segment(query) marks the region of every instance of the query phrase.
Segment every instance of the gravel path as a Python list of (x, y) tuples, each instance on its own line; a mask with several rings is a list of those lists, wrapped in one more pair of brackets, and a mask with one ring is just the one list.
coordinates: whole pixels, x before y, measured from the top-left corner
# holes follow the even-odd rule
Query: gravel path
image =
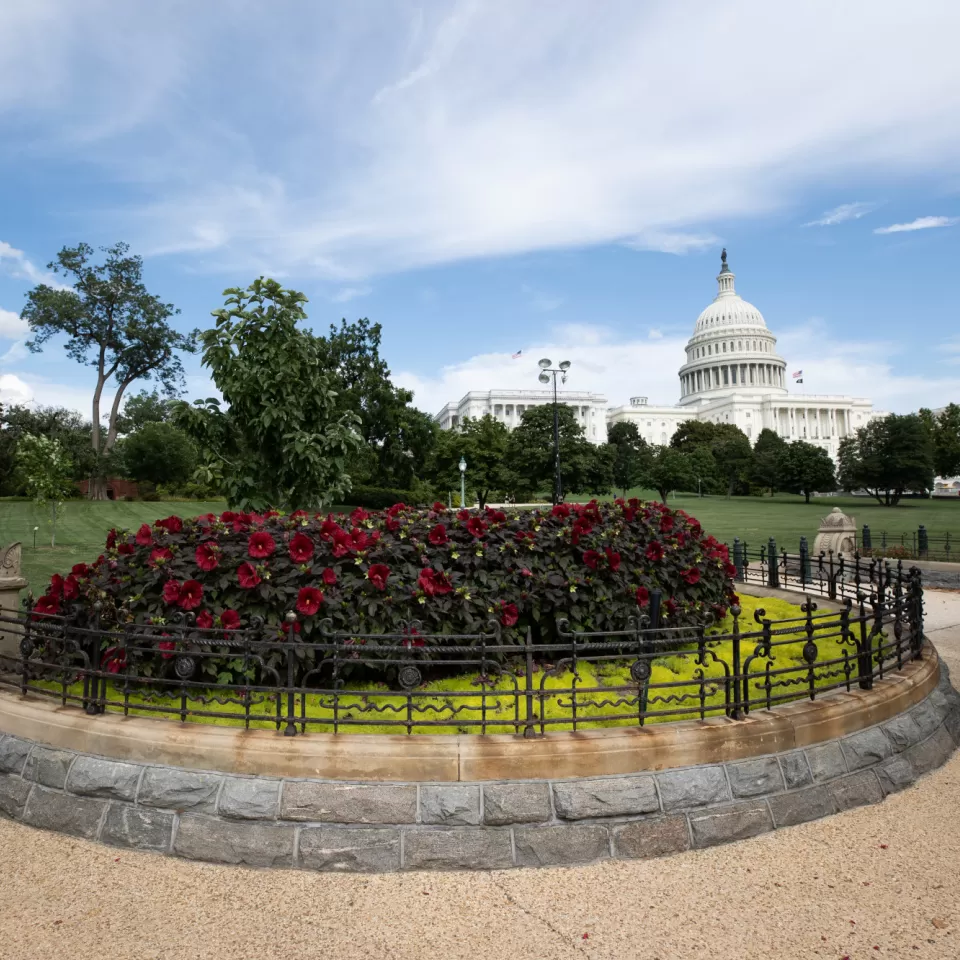
[[(0, 820), (0, 957), (9, 960), (69, 957), (73, 960), (150, 960), (275, 958), (341, 960), (353, 958), (468, 960), (582, 957), (675, 960), (777, 960), (791, 958), (960, 958), (960, 820), (955, 813), (960, 790), (960, 752), (941, 769), (883, 803), (743, 842), (655, 861), (609, 862), (589, 867), (502, 872), (357, 876), (222, 867), (115, 850)], [(927, 629), (956, 678), (960, 676), (960, 593), (927, 592)]]

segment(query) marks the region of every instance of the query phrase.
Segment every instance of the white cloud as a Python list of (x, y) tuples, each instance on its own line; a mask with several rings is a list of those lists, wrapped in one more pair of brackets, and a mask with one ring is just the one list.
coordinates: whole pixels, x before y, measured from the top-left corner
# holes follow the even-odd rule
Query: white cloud
[(664, 334), (663, 334), (662, 330), (655, 328), (651, 328), (648, 332), (649, 339), (654, 340), (658, 340), (663, 339)]
[(651, 229), (630, 240), (626, 241), (626, 245), (636, 250), (661, 252), (679, 255), (720, 245), (721, 241), (719, 237), (710, 232), (692, 233), (664, 231)]
[(894, 224), (885, 227), (877, 228), (872, 232), (876, 234), (889, 234), (952, 226), (960, 221), (959, 217), (935, 216), (928, 216), (919, 218), (907, 223)]
[[(24, 252), (4, 241), (0, 241), (0, 269), (6, 269), (13, 277), (27, 280), (34, 284), (45, 284), (55, 289), (64, 290), (72, 289), (71, 285), (62, 283), (52, 272), (39, 269), (25, 256)], [(0, 314), (8, 312), (0, 310)]]
[(0, 354), (0, 366), (6, 366), (24, 359), (29, 355), (29, 351), (26, 346), (26, 342), (22, 340), (17, 340), (10, 347)]
[(372, 288), (367, 286), (359, 287), (348, 287), (339, 288), (330, 298), (331, 301), (337, 303), (345, 303), (358, 298), (364, 297), (370, 294)]
[(859, 219), (877, 208), (877, 204), (869, 202), (853, 202), (840, 205), (826, 212), (819, 218), (804, 224), (805, 227), (816, 226), (831, 226), (851, 220)]
[(17, 339), (23, 337), (28, 331), (29, 327), (26, 321), (22, 319), (17, 313), (0, 308), (0, 339)]

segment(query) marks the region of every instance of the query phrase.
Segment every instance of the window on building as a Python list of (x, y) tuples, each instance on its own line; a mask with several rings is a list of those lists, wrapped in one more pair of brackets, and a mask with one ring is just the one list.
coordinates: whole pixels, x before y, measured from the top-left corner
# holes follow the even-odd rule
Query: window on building
[(725, 341), (722, 346), (722, 352), (727, 352), (727, 345)]
[(751, 414), (750, 412), (746, 412), (745, 415), (746, 419), (750, 419), (751, 418)]

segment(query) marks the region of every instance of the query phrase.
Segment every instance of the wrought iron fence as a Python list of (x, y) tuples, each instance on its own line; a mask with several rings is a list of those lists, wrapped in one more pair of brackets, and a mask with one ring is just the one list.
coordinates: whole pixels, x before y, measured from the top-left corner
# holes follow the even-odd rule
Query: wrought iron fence
[(19, 654), (0, 658), (0, 688), (83, 708), (90, 716), (106, 712), (277, 729), (290, 736), (308, 732), (511, 733), (530, 737), (559, 729), (631, 725), (714, 716), (737, 718), (799, 698), (814, 699), (834, 689), (870, 688), (874, 681), (922, 654), (923, 642), (923, 596), (919, 572), (868, 563), (863, 570), (820, 558), (794, 572), (795, 557), (775, 554), (749, 559), (746, 551), (736, 558), (744, 580), (799, 584), (846, 600), (822, 610), (808, 597), (798, 618), (773, 620), (758, 608), (751, 619), (734, 607), (730, 628), (722, 633), (704, 623), (676, 628), (660, 620), (660, 592), (652, 591), (648, 617), (639, 615), (614, 631), (584, 632), (559, 622), (556, 642), (536, 644), (530, 631), (510, 632), (493, 623), (473, 635), (429, 636), (413, 622), (395, 635), (336, 634), (326, 625), (316, 642), (297, 637), (295, 614), (288, 615), (285, 636), (255, 620), (238, 630), (199, 629), (190, 618), (160, 627), (129, 624), (117, 630), (63, 616), (0, 616), (0, 640), (16, 638)]
[(865, 524), (855, 535), (855, 546), (862, 556), (874, 556), (904, 559), (925, 559), (957, 562), (960, 558), (957, 536), (948, 531), (940, 533), (928, 531), (925, 525), (919, 525), (915, 531), (895, 533), (871, 531), (869, 525)]

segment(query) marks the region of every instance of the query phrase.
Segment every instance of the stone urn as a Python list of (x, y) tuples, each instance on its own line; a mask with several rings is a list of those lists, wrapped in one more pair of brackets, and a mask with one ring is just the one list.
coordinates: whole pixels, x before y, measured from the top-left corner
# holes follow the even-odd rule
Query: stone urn
[(821, 552), (828, 555), (831, 551), (834, 555), (844, 554), (852, 556), (856, 550), (856, 528), (855, 519), (844, 514), (839, 507), (835, 507), (830, 514), (822, 519), (818, 532), (814, 542), (812, 556), (818, 556)]
[[(28, 585), (28, 581), (21, 576), (21, 543), (17, 542), (5, 548), (0, 548), (0, 617), (6, 618), (16, 616), (20, 610), (20, 592)], [(0, 665), (4, 657), (19, 658), (19, 641), (22, 631), (19, 625), (0, 619)]]

